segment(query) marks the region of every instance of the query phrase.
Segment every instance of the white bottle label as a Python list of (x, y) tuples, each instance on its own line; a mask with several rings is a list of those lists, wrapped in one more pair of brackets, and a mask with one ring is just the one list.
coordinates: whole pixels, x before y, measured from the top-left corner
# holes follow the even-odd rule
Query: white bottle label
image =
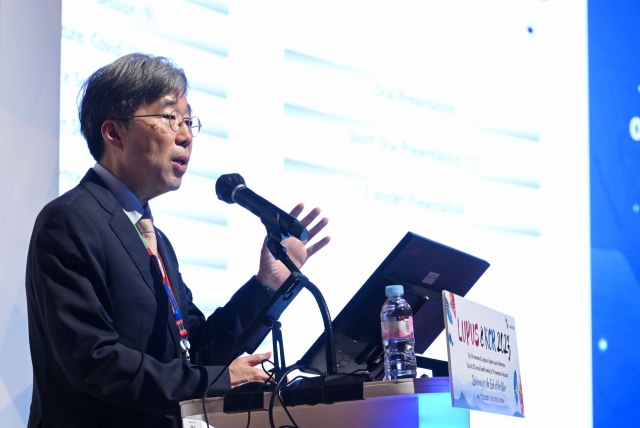
[(381, 323), (382, 333), (382, 340), (387, 340), (397, 338), (409, 338), (413, 337), (413, 320), (411, 316), (402, 320), (394, 321), (387, 321)]

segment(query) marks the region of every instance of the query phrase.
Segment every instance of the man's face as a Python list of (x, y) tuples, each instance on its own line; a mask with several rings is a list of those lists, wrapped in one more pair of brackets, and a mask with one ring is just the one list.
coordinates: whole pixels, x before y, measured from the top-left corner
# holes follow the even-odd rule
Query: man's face
[[(192, 137), (187, 126), (183, 123), (179, 128), (179, 132), (172, 131), (168, 119), (160, 117), (138, 117), (132, 119), (132, 130), (125, 130), (123, 134), (123, 161), (128, 186), (139, 199), (144, 203), (153, 198), (169, 191), (178, 189), (181, 185), (182, 177), (186, 172), (192, 149)], [(134, 116), (157, 114), (168, 114), (175, 110), (179, 111), (185, 119), (191, 117), (190, 108), (185, 96), (178, 93), (172, 93), (161, 98), (150, 104), (145, 104), (136, 110)]]

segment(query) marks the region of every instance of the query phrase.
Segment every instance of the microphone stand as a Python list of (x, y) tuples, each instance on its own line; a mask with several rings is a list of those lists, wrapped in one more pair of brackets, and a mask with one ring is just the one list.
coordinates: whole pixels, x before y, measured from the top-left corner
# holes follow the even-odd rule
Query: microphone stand
[[(292, 371), (303, 366), (295, 365), (288, 368), (284, 366), (284, 355), (282, 354), (282, 367), (275, 367), (276, 379), (276, 389), (272, 392), (271, 403), (269, 409), (271, 426), (275, 427), (272, 417), (272, 412), (275, 396), (282, 393), (281, 401), (283, 406), (312, 405), (323, 403), (331, 403), (339, 401), (360, 400), (364, 398), (363, 384), (367, 376), (337, 373), (336, 352), (330, 313), (323, 296), (319, 289), (305, 277), (291, 260), (281, 242), (283, 236), (279, 233), (268, 233), (267, 248), (276, 259), (281, 261), (292, 273), (283, 286), (287, 284), (292, 278), (305, 279), (299, 282), (312, 293), (321, 312), (324, 325), (325, 351), (327, 373), (317, 377), (305, 379), (297, 384), (292, 384), (280, 389), (281, 382), (286, 384), (286, 379), (281, 379)], [(282, 351), (282, 338), (274, 336), (273, 344), (274, 355), (277, 355), (278, 339), (281, 353)], [(278, 330), (276, 335), (282, 334)], [(276, 356), (276, 365), (278, 360)]]
[[(333, 335), (330, 312), (322, 294), (318, 288), (302, 274), (298, 268), (288, 255), (285, 247), (281, 243), (282, 237), (281, 232), (273, 233), (267, 225), (268, 238), (267, 243), (268, 249), (274, 258), (282, 262), (291, 274), (285, 283), (295, 281), (302, 284), (304, 288), (310, 291), (316, 301), (322, 316), (325, 332), (325, 347), (327, 374), (332, 375), (337, 373), (335, 346)], [(278, 329), (273, 341), (273, 349), (274, 355), (278, 355), (278, 344), (280, 347), (282, 366), (277, 366), (278, 358), (275, 359), (276, 365), (274, 369), (277, 382), (281, 374), (286, 368), (284, 364), (284, 356), (282, 348), (282, 338), (281, 333)]]
[[(308, 403), (299, 402), (302, 404), (310, 404), (348, 400), (363, 399), (362, 379), (353, 382), (348, 379), (350, 375), (337, 375), (335, 344), (329, 309), (319, 289), (305, 277), (287, 254), (286, 248), (280, 242), (292, 235), (305, 241), (309, 234), (300, 223), (292, 225), (276, 211), (269, 216), (260, 216), (267, 230), (267, 248), (276, 260), (280, 260), (290, 272), (289, 276), (260, 311), (250, 322), (236, 340), (232, 343), (233, 355), (226, 364), (225, 369), (243, 352), (253, 353), (271, 329), (273, 339), (274, 373), (278, 388), (286, 375), (297, 367), (296, 365), (287, 368), (285, 364), (281, 329), (277, 318), (301, 289), (300, 285), (309, 290), (314, 297), (322, 315), (324, 327), (327, 374), (311, 381), (317, 385), (314, 389), (318, 394)], [(248, 411), (254, 400), (256, 392), (249, 392), (248, 403), (239, 396), (240, 400), (234, 400), (235, 394), (226, 393), (223, 404), (224, 412), (239, 411)], [(222, 375), (224, 370), (205, 387), (202, 402), (205, 420), (208, 424), (206, 401), (209, 389)], [(298, 399), (304, 395), (291, 391)]]
[[(273, 337), (274, 374), (277, 385), (281, 383), (283, 377), (297, 366), (285, 367), (284, 353), (280, 323), (276, 320), (279, 314), (300, 291), (301, 286), (309, 290), (314, 297), (321, 312), (324, 326), (326, 363), (327, 373), (317, 378), (312, 378), (311, 382), (302, 387), (302, 391), (293, 390), (282, 399), (292, 405), (325, 403), (348, 400), (363, 399), (363, 377), (357, 378), (351, 375), (338, 375), (337, 370), (335, 344), (329, 309), (319, 289), (305, 277), (287, 254), (286, 248), (280, 242), (290, 235), (282, 234), (278, 228), (279, 221), (277, 213), (275, 219), (262, 219), (268, 233), (267, 248), (276, 260), (280, 260), (291, 273), (287, 279), (232, 345), (236, 352), (227, 364), (227, 368), (235, 358), (244, 352), (253, 353), (270, 329)], [(225, 394), (224, 405), (224, 412), (246, 411), (254, 400), (255, 392), (249, 392), (247, 397), (234, 400), (234, 394)], [(217, 381), (219, 375), (207, 387), (203, 396), (203, 411), (207, 420), (205, 401), (209, 388)]]

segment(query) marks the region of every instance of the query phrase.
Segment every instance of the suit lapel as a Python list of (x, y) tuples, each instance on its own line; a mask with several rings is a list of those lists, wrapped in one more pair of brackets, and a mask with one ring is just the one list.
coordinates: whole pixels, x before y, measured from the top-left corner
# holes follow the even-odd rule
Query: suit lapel
[(168, 322), (174, 324), (169, 326), (172, 336), (175, 329), (175, 320), (168, 307), (168, 299), (160, 277), (139, 236), (134, 226), (112, 194), (93, 169), (90, 169), (80, 183), (84, 187), (91, 193), (102, 207), (112, 215), (109, 225), (133, 261), (151, 292), (155, 295), (157, 306), (164, 314)]
[(158, 301), (158, 305), (166, 314), (168, 310), (166, 303), (167, 296), (162, 285), (161, 279), (155, 267), (131, 221), (122, 210), (116, 210), (110, 222), (110, 227), (119, 239), (127, 252), (138, 269), (146, 284), (155, 295)]

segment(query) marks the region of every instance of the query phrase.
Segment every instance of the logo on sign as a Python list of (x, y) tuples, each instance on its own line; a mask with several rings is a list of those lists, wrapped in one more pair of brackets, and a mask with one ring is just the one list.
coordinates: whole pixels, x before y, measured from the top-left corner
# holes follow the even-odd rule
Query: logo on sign
[(509, 329), (515, 330), (515, 326), (512, 324), (510, 325), (507, 318), (505, 316), (505, 320), (506, 328)]
[(514, 391), (515, 401), (517, 405), (519, 405), (521, 414), (524, 415), (524, 408), (522, 388), (522, 383), (520, 375), (515, 370), (513, 375), (514, 381)]

